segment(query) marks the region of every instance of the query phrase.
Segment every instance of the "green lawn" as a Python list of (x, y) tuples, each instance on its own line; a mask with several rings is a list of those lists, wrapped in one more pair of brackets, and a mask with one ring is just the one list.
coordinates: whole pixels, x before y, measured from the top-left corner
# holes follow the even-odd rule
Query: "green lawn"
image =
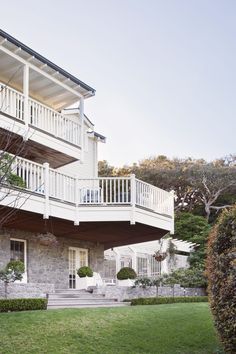
[(113, 354), (147, 353), (166, 354), (211, 354), (216, 353), (219, 346), (208, 307), (207, 303), (185, 303), (180, 304), (126, 307), (121, 308), (73, 309), (42, 311), (36, 311), (0, 314), (0, 354), (16, 353), (33, 354), (51, 353), (55, 354), (66, 353), (74, 354), (81, 353), (86, 354), (90, 353)]

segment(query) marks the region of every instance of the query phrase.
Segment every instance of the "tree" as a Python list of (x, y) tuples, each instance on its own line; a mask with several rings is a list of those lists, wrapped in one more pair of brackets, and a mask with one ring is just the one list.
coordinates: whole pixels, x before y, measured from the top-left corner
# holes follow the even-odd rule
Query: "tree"
[(114, 167), (109, 165), (107, 161), (105, 160), (103, 160), (98, 162), (98, 175), (101, 177), (105, 177), (112, 176), (113, 174)]
[(206, 272), (208, 279), (208, 289), (210, 297), (211, 310), (214, 316), (216, 328), (224, 345), (226, 353), (235, 353), (236, 345), (235, 318), (236, 320), (236, 298), (235, 294), (236, 284), (236, 203), (235, 206), (229, 210), (225, 211), (222, 214), (210, 234), (208, 245), (207, 270)]
[(217, 202), (222, 195), (236, 187), (236, 166), (220, 166), (216, 163), (210, 163), (199, 166), (193, 166), (188, 172), (189, 175), (187, 179), (188, 179), (190, 184), (197, 192), (198, 197), (204, 206), (205, 211), (207, 220), (209, 221), (212, 210), (218, 211), (232, 206), (227, 204), (221, 205), (217, 205)]
[(226, 204), (223, 200), (225, 195), (235, 195), (236, 187), (236, 158), (234, 154), (227, 157), (210, 162), (200, 159), (195, 160), (190, 158), (184, 159), (177, 159), (179, 158), (170, 159), (162, 155), (156, 157), (152, 157), (142, 160), (137, 164), (120, 168), (112, 168), (113, 175), (125, 176), (134, 173), (139, 178), (155, 186), (169, 191), (174, 189), (175, 193), (175, 211), (180, 212), (184, 211), (189, 212), (194, 212), (200, 209), (209, 222), (211, 216), (219, 211), (232, 205), (231, 199), (227, 197)]
[(191, 242), (197, 244), (194, 247), (194, 252), (191, 252), (189, 259), (190, 267), (204, 267), (204, 264), (206, 256), (206, 245), (209, 232), (211, 228), (207, 221), (204, 217), (195, 215), (188, 213), (183, 212), (178, 215), (176, 219), (175, 226), (175, 238), (186, 241)]
[(24, 269), (24, 263), (20, 261), (10, 261), (4, 269), (0, 271), (0, 280), (4, 282), (5, 292), (5, 298), (7, 298), (8, 294), (8, 287), (9, 283), (17, 281), (21, 281), (23, 277)]

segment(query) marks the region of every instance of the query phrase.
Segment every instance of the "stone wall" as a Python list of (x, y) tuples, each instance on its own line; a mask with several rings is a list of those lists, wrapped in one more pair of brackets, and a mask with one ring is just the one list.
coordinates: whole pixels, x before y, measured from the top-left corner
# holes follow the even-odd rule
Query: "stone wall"
[[(45, 298), (48, 293), (51, 293), (55, 291), (54, 284), (34, 283), (29, 283), (25, 284), (19, 283), (10, 283), (8, 287), (8, 298)], [(4, 298), (5, 297), (5, 293), (4, 284), (0, 282), (0, 298)]]
[(89, 249), (89, 264), (95, 272), (101, 273), (103, 271), (104, 251), (103, 245), (93, 243), (65, 237), (57, 237), (58, 243), (56, 246), (47, 246), (39, 242), (38, 235), (33, 233), (16, 230), (0, 230), (0, 269), (4, 268), (10, 259), (10, 238), (15, 238), (25, 240), (27, 241), (27, 282), (34, 284), (54, 284), (57, 289), (68, 289), (69, 262), (68, 258), (69, 252), (69, 247), (74, 247)]
[[(96, 289), (95, 292), (97, 293), (104, 294), (106, 298), (117, 299), (122, 302), (124, 299), (131, 299), (143, 297), (157, 297), (157, 288), (155, 287), (144, 288), (140, 287), (136, 287), (114, 286), (107, 286), (105, 287)], [(202, 296), (206, 295), (205, 289), (199, 288), (183, 288), (178, 285), (175, 285), (174, 288), (166, 286), (160, 287), (158, 289), (158, 296)]]

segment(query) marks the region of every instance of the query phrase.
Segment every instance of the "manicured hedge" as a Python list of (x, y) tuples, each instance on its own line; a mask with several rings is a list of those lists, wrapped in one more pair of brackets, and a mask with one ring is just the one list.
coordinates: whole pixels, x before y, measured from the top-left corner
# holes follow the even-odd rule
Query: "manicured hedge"
[(119, 280), (134, 279), (138, 276), (137, 275), (134, 269), (130, 267), (124, 267), (122, 268), (121, 268), (119, 272), (117, 274), (117, 279)]
[(207, 269), (209, 298), (212, 312), (214, 316), (215, 324), (221, 339), (224, 345), (226, 353), (235, 354), (236, 352), (236, 281), (236, 205), (227, 211), (223, 212), (210, 234), (209, 239), (208, 246)]
[(39, 298), (22, 298), (20, 299), (0, 299), (0, 312), (22, 311), (33, 310), (46, 310), (47, 308), (47, 299)]
[(180, 303), (199, 302), (206, 302), (208, 301), (208, 297), (206, 296), (192, 296), (186, 297), (188, 296), (184, 297), (164, 297), (144, 298), (131, 299), (131, 304), (132, 306), (139, 305), (154, 305), (163, 304)]
[(87, 266), (82, 266), (84, 267), (79, 268), (77, 271), (78, 276), (81, 278), (83, 278), (87, 276), (88, 277), (93, 277), (93, 272), (91, 268)]

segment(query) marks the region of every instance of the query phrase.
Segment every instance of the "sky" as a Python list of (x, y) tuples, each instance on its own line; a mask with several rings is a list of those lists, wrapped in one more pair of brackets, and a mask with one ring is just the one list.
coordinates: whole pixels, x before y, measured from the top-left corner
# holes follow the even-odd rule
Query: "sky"
[(85, 101), (85, 112), (95, 124), (95, 130), (107, 137), (107, 143), (99, 145), (99, 159), (108, 161), (111, 165), (120, 166), (133, 163), (152, 156), (161, 155), (184, 158), (189, 157), (210, 160), (236, 152), (236, 0), (55, 0), (46, 1), (12, 0), (7, 1), (0, 0), (0, 20), (1, 28), (61, 67), (96, 89), (96, 96)]

